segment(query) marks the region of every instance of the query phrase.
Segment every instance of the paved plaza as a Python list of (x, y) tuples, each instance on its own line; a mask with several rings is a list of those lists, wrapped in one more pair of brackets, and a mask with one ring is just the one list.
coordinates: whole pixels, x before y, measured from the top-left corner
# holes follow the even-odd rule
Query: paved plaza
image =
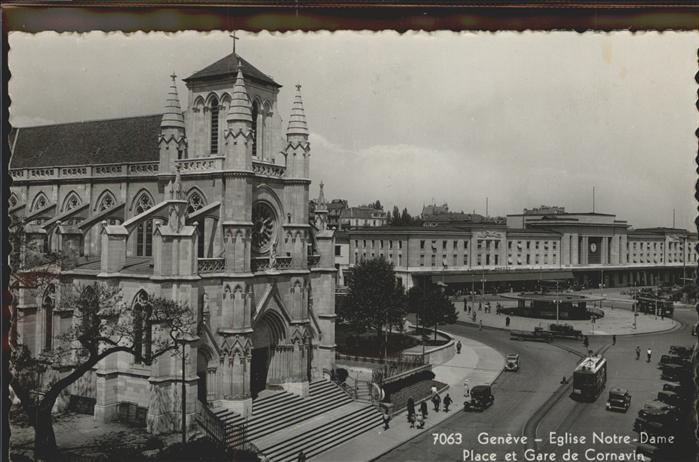
[(424, 429), (410, 428), (405, 411), (395, 414), (388, 430), (384, 431), (382, 426), (371, 430), (329, 451), (311, 459), (315, 461), (341, 462), (373, 460), (411, 439), (429, 431), (433, 427), (446, 419), (454, 413), (463, 412), (464, 383), (467, 379), (470, 387), (481, 384), (492, 384), (504, 369), (504, 357), (494, 349), (473, 339), (452, 335), (455, 341), (460, 340), (463, 345), (462, 352), (446, 362), (433, 368), (435, 379), (448, 384), (449, 388), (442, 395), (443, 399), (447, 392), (453, 400), (452, 409), (447, 413), (442, 411), (435, 413), (430, 402), (429, 411)]

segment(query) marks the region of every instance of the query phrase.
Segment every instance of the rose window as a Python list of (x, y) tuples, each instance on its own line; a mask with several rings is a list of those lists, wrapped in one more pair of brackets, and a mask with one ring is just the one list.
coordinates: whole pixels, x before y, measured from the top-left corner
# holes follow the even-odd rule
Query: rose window
[(253, 224), (252, 233), (252, 244), (253, 248), (256, 252), (263, 253), (269, 249), (274, 239), (277, 221), (275, 213), (271, 206), (264, 202), (258, 202), (253, 206), (252, 215), (252, 220)]

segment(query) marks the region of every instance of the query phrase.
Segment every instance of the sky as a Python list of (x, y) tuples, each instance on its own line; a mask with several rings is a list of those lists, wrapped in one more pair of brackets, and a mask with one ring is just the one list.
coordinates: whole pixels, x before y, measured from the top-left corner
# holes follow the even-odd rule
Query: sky
[[(286, 33), (238, 33), (237, 53), (283, 85), (278, 96), (278, 109), (286, 127), (295, 84), (301, 83), (311, 142), (311, 197), (317, 196), (319, 182), (324, 181), (326, 198), (344, 198), (354, 205), (380, 200), (389, 209), (396, 205), (418, 215), (423, 204), (448, 202), (450, 210), (483, 213), (487, 197), (490, 215), (505, 215), (543, 204), (563, 206), (570, 212), (592, 212), (592, 191), (594, 185), (596, 212), (612, 213), (636, 227), (671, 226), (674, 208), (677, 226), (694, 229), (697, 139), (696, 85), (698, 33), (589, 33), (559, 32), (489, 33), (415, 32), (403, 34), (386, 32)], [(46, 32), (38, 34), (10, 33), (10, 123), (16, 127), (162, 113), (171, 72), (178, 74), (180, 100), (186, 105), (187, 90), (182, 79), (231, 52), (232, 42), (227, 32), (206, 33), (64, 34)]]

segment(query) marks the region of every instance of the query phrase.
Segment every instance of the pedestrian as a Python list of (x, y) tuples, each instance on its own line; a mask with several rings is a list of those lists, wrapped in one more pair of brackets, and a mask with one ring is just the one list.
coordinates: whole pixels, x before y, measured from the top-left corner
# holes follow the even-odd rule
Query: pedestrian
[(306, 460), (306, 456), (302, 449), (300, 450), (297, 456), (297, 462), (305, 462)]
[(433, 395), (432, 400), (434, 406), (434, 410), (435, 412), (439, 412), (439, 408), (441, 403), (441, 399), (438, 393), (437, 393)]
[(472, 308), (471, 310), (471, 305), (468, 305), (468, 312), (470, 315)]
[(462, 345), (461, 341), (459, 340), (456, 345), (457, 353), (458, 354), (460, 354), (461, 353)]
[(418, 414), (417, 417), (417, 428), (420, 429), (424, 428), (425, 422), (425, 420), (422, 414)]
[(510, 325), (511, 320), (509, 316), (507, 316), (505, 320), (506, 327), (509, 327)]
[(588, 336), (584, 336), (583, 341), (584, 346), (587, 350), (589, 346), (589, 340)]
[(482, 330), (483, 328), (483, 324), (482, 320), (483, 319), (479, 320), (479, 330)]
[(416, 416), (414, 413), (408, 415), (408, 421), (410, 424), (410, 428), (415, 428)]
[(475, 311), (473, 311), (472, 316), (472, 322), (474, 322), (475, 323), (477, 316)]
[(564, 375), (561, 380), (560, 384), (567, 384), (568, 382), (566, 377)]
[(384, 425), (384, 430), (388, 430), (389, 428), (389, 423), (391, 419), (391, 417), (388, 411), (388, 409), (384, 409), (384, 411), (382, 417)]
[(428, 415), (428, 409), (427, 404), (425, 400), (423, 400), (420, 404), (420, 412), (423, 419), (426, 419)]
[(612, 337), (612, 341), (613, 345), (616, 345), (616, 335), (613, 335)]
[(409, 397), (407, 401), (407, 406), (408, 418), (410, 421), (410, 415), (414, 416), (415, 414), (415, 403), (413, 398)]
[(443, 400), (444, 410), (444, 412), (449, 412), (449, 407), (451, 404), (453, 402), (448, 393), (447, 394)]
[(648, 348), (647, 353), (647, 362), (650, 362), (651, 358), (652, 352), (651, 348)]
[(641, 351), (639, 346), (636, 346), (635, 350), (636, 356), (636, 360), (639, 360), (640, 358)]
[(478, 310), (479, 312), (482, 311), (482, 302), (479, 302), (479, 306)]

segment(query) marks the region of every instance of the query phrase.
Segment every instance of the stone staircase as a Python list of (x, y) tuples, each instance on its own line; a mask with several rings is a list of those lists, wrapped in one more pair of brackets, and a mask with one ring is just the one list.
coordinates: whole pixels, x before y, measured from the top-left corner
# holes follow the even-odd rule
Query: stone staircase
[[(287, 392), (279, 392), (253, 401), (252, 414), (246, 423), (243, 417), (227, 409), (212, 409), (215, 416), (223, 425), (228, 444), (233, 447), (238, 446), (244, 441), (252, 443), (274, 462), (288, 460), (294, 460), (299, 450), (303, 450), (307, 457), (319, 454), (381, 424), (381, 414), (370, 405), (354, 401), (334, 383), (327, 381), (317, 381), (309, 384), (309, 397), (303, 398)], [(302, 426), (305, 431), (298, 431)]]

